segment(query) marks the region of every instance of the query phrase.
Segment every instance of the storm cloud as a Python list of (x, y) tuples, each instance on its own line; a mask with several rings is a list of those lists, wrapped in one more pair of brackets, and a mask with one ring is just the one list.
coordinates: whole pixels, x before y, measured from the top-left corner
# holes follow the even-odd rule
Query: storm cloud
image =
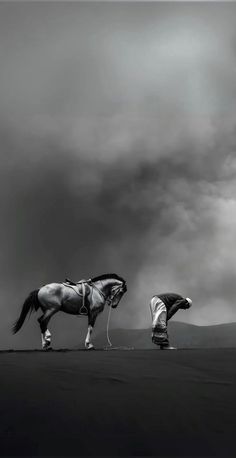
[[(29, 291), (51, 281), (63, 281), (66, 276), (78, 279), (114, 271), (128, 280), (128, 292), (112, 316), (112, 326), (141, 327), (150, 325), (148, 303), (152, 295), (159, 292), (174, 291), (192, 298), (195, 306), (188, 312), (180, 312), (176, 319), (197, 324), (208, 324), (236, 320), (235, 291), (236, 194), (235, 189), (236, 161), (236, 114), (235, 5), (231, 3), (136, 3), (69, 2), (65, 3), (0, 3), (1, 98), (0, 117), (1, 176), (0, 183), (1, 221), (0, 233), (1, 253), (1, 346), (13, 345), (9, 327)], [(59, 344), (76, 343), (76, 333), (86, 327), (72, 317), (54, 317)], [(23, 334), (14, 337), (14, 345), (36, 344), (36, 325), (32, 318)], [(104, 326), (105, 314), (98, 321), (98, 329)]]

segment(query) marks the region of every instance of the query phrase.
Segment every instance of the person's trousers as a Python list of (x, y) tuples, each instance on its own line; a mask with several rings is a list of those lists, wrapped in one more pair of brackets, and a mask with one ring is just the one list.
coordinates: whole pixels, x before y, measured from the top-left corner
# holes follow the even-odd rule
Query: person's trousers
[(152, 341), (157, 345), (164, 346), (168, 346), (169, 344), (167, 329), (167, 310), (165, 305), (162, 300), (157, 297), (159, 296), (155, 296), (151, 299), (150, 303), (150, 307), (152, 319)]

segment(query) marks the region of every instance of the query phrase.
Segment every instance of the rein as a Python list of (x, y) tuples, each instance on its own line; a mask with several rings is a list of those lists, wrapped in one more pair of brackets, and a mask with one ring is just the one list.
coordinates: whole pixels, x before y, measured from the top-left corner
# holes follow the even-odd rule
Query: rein
[(112, 344), (109, 337), (109, 326), (110, 320), (111, 310), (111, 306), (109, 309), (107, 322), (106, 333), (107, 341), (109, 345), (109, 347), (112, 347)]
[(104, 298), (105, 302), (107, 300), (106, 297), (102, 291), (103, 290), (101, 290), (90, 280), (89, 279), (88, 283), (91, 284), (92, 287), (98, 291), (100, 295)]
[[(134, 347), (120, 346), (113, 346), (109, 337), (109, 326), (110, 322), (111, 312), (112, 307), (110, 306), (108, 314), (106, 330), (106, 334), (108, 345), (107, 347), (104, 347), (104, 350), (134, 350)], [(110, 305), (112, 302), (112, 301), (116, 295), (117, 294), (120, 292), (120, 288), (119, 287), (109, 299)]]
[[(112, 344), (109, 337), (109, 328), (111, 312), (112, 306), (111, 305), (116, 295), (120, 292), (120, 288), (119, 287), (117, 288), (116, 289), (113, 294), (109, 295), (111, 296), (107, 298), (106, 297), (102, 292), (103, 291), (99, 290), (94, 284), (94, 287), (98, 290), (100, 294), (102, 294), (105, 300), (105, 304), (107, 302), (109, 309), (107, 321), (106, 332), (107, 341), (109, 346), (105, 348), (107, 349), (111, 349), (112, 345)], [(103, 284), (102, 282), (101, 280), (101, 284)]]

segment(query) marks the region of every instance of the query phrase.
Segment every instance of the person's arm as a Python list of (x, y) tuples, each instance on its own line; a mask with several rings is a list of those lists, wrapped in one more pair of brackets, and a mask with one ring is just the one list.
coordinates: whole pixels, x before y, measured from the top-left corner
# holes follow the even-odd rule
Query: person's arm
[(181, 298), (183, 299), (178, 299), (169, 309), (167, 312), (167, 320), (168, 320), (180, 309), (185, 309), (189, 308), (189, 305), (185, 298)]

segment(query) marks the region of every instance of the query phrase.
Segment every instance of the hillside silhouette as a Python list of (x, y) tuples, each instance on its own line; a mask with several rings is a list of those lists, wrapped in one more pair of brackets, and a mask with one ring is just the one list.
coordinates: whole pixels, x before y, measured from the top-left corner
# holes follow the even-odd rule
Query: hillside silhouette
[[(231, 348), (236, 347), (236, 323), (230, 323), (207, 326), (199, 326), (175, 321), (169, 322), (168, 329), (169, 337), (171, 344), (181, 348)], [(131, 346), (138, 349), (153, 349), (157, 347), (151, 342), (151, 328), (145, 329), (113, 329), (109, 330), (109, 336), (113, 346)], [(96, 335), (95, 340), (95, 345), (100, 346), (107, 344), (106, 330)]]

